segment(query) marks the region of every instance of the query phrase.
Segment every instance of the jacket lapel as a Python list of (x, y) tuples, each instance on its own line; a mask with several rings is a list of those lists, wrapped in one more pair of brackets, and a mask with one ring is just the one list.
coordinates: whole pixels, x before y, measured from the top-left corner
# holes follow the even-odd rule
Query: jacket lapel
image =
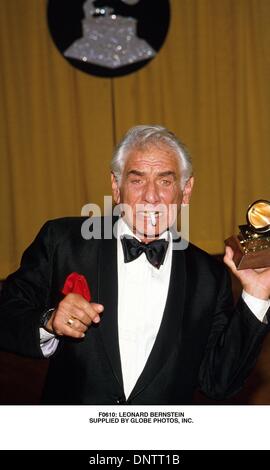
[(104, 305), (104, 312), (102, 315), (102, 320), (100, 323), (100, 331), (106, 352), (114, 374), (118, 382), (123, 390), (123, 383), (118, 335), (118, 287), (117, 264), (117, 241), (114, 237), (111, 239), (101, 240), (100, 258), (99, 267), (99, 278), (98, 301)]
[(167, 299), (161, 324), (152, 350), (144, 368), (135, 386), (130, 395), (129, 400), (134, 399), (148, 384), (160, 370), (164, 366), (176, 344), (180, 342), (180, 338), (181, 328), (184, 306), (186, 286), (186, 278), (185, 255), (183, 250), (179, 251), (173, 251), (172, 267)]

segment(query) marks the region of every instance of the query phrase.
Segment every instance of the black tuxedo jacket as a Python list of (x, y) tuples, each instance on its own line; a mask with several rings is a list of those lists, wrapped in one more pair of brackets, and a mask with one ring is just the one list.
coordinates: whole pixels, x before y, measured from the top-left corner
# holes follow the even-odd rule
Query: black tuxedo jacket
[(39, 323), (42, 312), (57, 305), (62, 297), (61, 290), (68, 275), (73, 271), (85, 275), (91, 290), (92, 300), (105, 305), (100, 324), (91, 326), (83, 340), (75, 340), (65, 337), (61, 338), (56, 353), (52, 356), (44, 392), (44, 403), (57, 404), (184, 404), (191, 403), (194, 390), (199, 386), (209, 397), (222, 399), (239, 390), (255, 361), (268, 326), (258, 321), (241, 299), (234, 309), (230, 285), (230, 277), (223, 265), (198, 248), (190, 244), (186, 250), (173, 252), (171, 275), (167, 299), (162, 321), (156, 340), (145, 367), (129, 397), (124, 395), (118, 339), (117, 314), (117, 243), (115, 239), (85, 240), (81, 235), (82, 218), (64, 218), (46, 223), (30, 247), (24, 252), (20, 269), (8, 277), (3, 289), (0, 302), (0, 346), (4, 349), (33, 357), (42, 357), (39, 338)]

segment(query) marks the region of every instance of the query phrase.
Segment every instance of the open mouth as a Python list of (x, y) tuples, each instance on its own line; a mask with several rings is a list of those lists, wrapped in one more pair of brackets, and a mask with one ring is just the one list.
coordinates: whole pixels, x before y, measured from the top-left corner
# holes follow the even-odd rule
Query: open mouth
[(147, 218), (151, 221), (152, 226), (156, 226), (157, 224), (158, 219), (161, 215), (161, 212), (159, 211), (152, 211), (144, 210), (146, 211), (141, 211), (137, 212), (138, 215), (142, 215)]

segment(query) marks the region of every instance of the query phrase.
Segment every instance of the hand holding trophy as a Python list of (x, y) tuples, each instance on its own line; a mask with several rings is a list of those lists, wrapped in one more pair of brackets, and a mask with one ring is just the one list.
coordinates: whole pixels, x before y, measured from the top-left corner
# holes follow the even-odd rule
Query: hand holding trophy
[(237, 236), (234, 235), (225, 240), (225, 245), (230, 246), (233, 250), (234, 253), (233, 260), (238, 271), (239, 270), (250, 268), (261, 268), (270, 267), (270, 201), (266, 200), (257, 200), (248, 207), (246, 216), (247, 224), (239, 226), (240, 232)]

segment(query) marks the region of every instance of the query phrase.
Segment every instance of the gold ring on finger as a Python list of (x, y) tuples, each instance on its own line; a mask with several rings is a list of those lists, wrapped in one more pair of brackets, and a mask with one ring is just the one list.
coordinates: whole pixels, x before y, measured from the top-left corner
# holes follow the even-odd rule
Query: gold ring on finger
[(72, 324), (73, 326), (74, 320), (75, 319), (69, 318), (67, 322), (67, 323), (71, 328)]

